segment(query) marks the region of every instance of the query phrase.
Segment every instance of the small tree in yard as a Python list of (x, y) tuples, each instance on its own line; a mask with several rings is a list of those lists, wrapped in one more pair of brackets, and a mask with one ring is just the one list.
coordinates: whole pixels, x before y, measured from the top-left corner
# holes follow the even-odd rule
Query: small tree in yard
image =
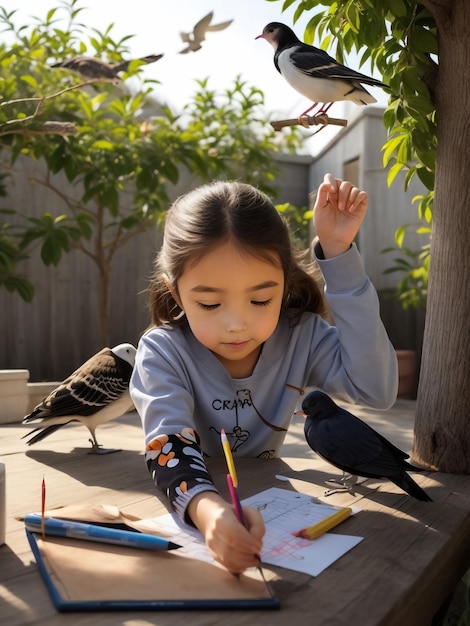
[[(428, 467), (454, 473), (470, 473), (470, 315), (470, 256), (468, 249), (470, 234), (470, 90), (467, 79), (470, 54), (470, 3), (466, 0), (339, 0), (284, 0), (283, 8), (296, 4), (295, 20), (305, 11), (313, 12), (306, 30), (306, 38), (311, 42), (315, 34), (331, 33), (322, 42), (325, 47), (334, 42), (338, 59), (342, 62), (344, 53), (356, 49), (382, 73), (383, 80), (390, 85), (392, 95), (383, 119), (390, 132), (384, 151), (385, 164), (389, 166), (389, 181), (402, 169), (407, 170), (406, 181), (416, 174), (431, 192), (419, 202), (420, 215), (432, 223), (425, 333), (417, 401), (413, 458)], [(321, 11), (312, 11), (321, 6)]]
[[(64, 69), (52, 69), (49, 64), (79, 55), (93, 56), (113, 63), (130, 58), (126, 37), (117, 42), (111, 37), (112, 26), (102, 33), (92, 29), (88, 35), (77, 19), (82, 10), (74, 0), (52, 10), (32, 28), (14, 26), (14, 15), (0, 8), (0, 23), (14, 40), (13, 44), (0, 44), (0, 145), (3, 149), (1, 166), (5, 172), (18, 171), (17, 160), (20, 155), (45, 162), (47, 174), (28, 177), (29, 182), (45, 186), (61, 200), (63, 209), (57, 217), (46, 211), (42, 216), (21, 215), (17, 207), (12, 208), (10, 222), (5, 219), (0, 234), (0, 284), (30, 300), (34, 291), (27, 279), (15, 273), (16, 262), (39, 242), (43, 261), (46, 265), (59, 263), (63, 253), (75, 247), (92, 260), (99, 275), (99, 316), (103, 345), (109, 342), (110, 277), (115, 255), (131, 238), (162, 221), (169, 203), (167, 192), (168, 183), (176, 183), (182, 166), (202, 181), (218, 177), (239, 177), (273, 193), (273, 154), (280, 148), (268, 123), (261, 123), (262, 92), (237, 78), (232, 87), (219, 94), (210, 91), (207, 80), (200, 81), (198, 91), (179, 117), (152, 101), (152, 81), (142, 79), (142, 63), (134, 60), (121, 78), (132, 77), (132, 92), (122, 83), (117, 86), (101, 80), (86, 80)], [(57, 182), (57, 173), (64, 173), (70, 185), (66, 189)], [(285, 145), (297, 146), (296, 135), (292, 134)], [(65, 12), (68, 20), (65, 26), (60, 18)]]

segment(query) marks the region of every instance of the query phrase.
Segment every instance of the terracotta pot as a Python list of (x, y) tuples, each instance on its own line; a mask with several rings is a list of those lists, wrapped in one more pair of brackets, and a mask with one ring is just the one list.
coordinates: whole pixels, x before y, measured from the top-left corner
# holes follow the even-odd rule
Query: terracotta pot
[(415, 396), (416, 388), (416, 364), (417, 362), (416, 351), (412, 350), (396, 350), (396, 352), (398, 363), (399, 379), (398, 394), (398, 398), (412, 398)]

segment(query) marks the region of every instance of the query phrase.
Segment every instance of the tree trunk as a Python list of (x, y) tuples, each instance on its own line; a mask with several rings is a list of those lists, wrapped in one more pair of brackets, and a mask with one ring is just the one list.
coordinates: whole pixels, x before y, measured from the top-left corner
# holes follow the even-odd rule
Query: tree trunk
[(100, 334), (102, 346), (112, 347), (110, 344), (110, 272), (108, 267), (99, 267), (99, 308), (100, 330)]
[(439, 71), (436, 88), (436, 103), (438, 119), (438, 146), (428, 299), (421, 371), (418, 392), (412, 460), (427, 467), (450, 473), (470, 473), (470, 88), (469, 83), (470, 51), (470, 0), (453, 0), (448, 3), (447, 22), (439, 22)]

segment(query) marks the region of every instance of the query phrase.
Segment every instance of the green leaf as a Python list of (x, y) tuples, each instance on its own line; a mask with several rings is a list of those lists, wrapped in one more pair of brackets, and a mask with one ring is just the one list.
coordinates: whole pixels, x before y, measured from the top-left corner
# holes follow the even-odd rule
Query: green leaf
[(423, 27), (417, 26), (412, 31), (412, 35), (410, 39), (410, 42), (413, 49), (430, 54), (438, 54), (439, 50), (436, 35), (428, 29)]
[(395, 240), (397, 244), (400, 248), (403, 246), (403, 241), (407, 230), (407, 226), (403, 225), (398, 228), (395, 233)]
[(109, 141), (105, 140), (96, 140), (91, 146), (92, 149), (104, 150), (108, 150), (110, 151), (114, 149), (115, 147), (113, 143)]
[(56, 236), (46, 237), (41, 248), (41, 258), (43, 262), (46, 266), (53, 264), (57, 266), (60, 261), (63, 249), (65, 249), (63, 240), (59, 237)]
[[(292, 4), (298, 0), (284, 0), (282, 8), (282, 12), (286, 11)], [(272, 0), (267, 0), (270, 1), (274, 1)]]
[[(5, 279), (3, 283), (7, 290), (11, 292), (17, 292), (20, 297), (26, 302), (30, 303), (33, 299), (35, 294), (35, 289), (31, 282), (24, 277), (16, 276), (10, 276)], [(2, 284), (0, 279), (0, 285)]]
[(388, 4), (391, 12), (392, 12), (395, 17), (405, 17), (407, 14), (407, 8), (403, 0), (388, 0)]
[(383, 150), (384, 148), (383, 162), (385, 168), (394, 154), (398, 151), (401, 145), (406, 139), (405, 135), (402, 133), (396, 135), (389, 138), (384, 145)]
[(434, 189), (435, 180), (435, 176), (434, 172), (430, 170), (425, 167), (417, 167), (416, 172), (420, 180), (425, 185), (427, 189), (432, 190)]
[(398, 162), (393, 165), (389, 170), (387, 176), (387, 185), (390, 186), (396, 177), (402, 170), (404, 167), (403, 163)]
[(35, 77), (31, 75), (23, 75), (20, 77), (22, 81), (30, 85), (34, 90), (38, 90), (38, 85), (37, 81)]

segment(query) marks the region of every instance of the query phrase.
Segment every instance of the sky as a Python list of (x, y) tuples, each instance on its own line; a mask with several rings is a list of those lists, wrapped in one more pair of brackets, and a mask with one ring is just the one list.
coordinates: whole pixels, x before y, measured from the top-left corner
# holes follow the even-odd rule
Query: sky
[[(128, 42), (132, 57), (163, 53), (164, 57), (159, 61), (144, 68), (145, 76), (160, 81), (155, 87), (155, 96), (178, 113), (197, 88), (196, 80), (209, 78), (209, 88), (219, 91), (231, 87), (236, 76), (240, 75), (249, 84), (261, 89), (265, 96), (265, 107), (272, 120), (296, 117), (309, 106), (309, 101), (295, 91), (276, 70), (273, 61), (273, 48), (263, 39), (255, 40), (268, 22), (278, 21), (288, 24), (301, 40), (309, 17), (307, 12), (293, 25), (294, 6), (281, 13), (283, 0), (80, 0), (78, 6), (87, 8), (81, 13), (81, 22), (102, 32), (113, 22), (114, 26), (110, 34), (116, 40), (129, 35), (134, 35)], [(212, 24), (234, 20), (226, 30), (208, 33), (200, 51), (187, 54), (178, 54), (185, 47), (179, 33), (191, 31), (194, 25), (212, 10), (214, 14)], [(60, 5), (60, 0), (0, 0), (0, 4), (8, 11), (16, 10), (15, 25), (28, 23), (30, 16), (44, 18), (49, 10)], [(335, 103), (329, 112), (332, 117), (351, 117), (356, 107), (352, 104)], [(314, 153), (337, 132), (338, 128), (329, 127), (310, 144), (309, 151)], [(370, 88), (379, 105), (386, 106), (387, 95), (378, 88)], [(352, 57), (347, 59), (347, 66), (370, 75), (369, 67), (359, 68), (357, 58)]]

